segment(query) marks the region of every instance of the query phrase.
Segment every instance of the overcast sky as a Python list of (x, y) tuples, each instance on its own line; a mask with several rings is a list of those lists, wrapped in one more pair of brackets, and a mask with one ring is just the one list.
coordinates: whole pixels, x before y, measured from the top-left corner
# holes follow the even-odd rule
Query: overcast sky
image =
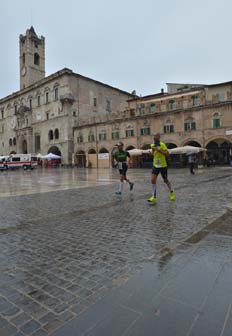
[(135, 89), (138, 94), (144, 95), (159, 92), (167, 82), (202, 83), (214, 83), (232, 80), (232, 66), (231, 62), (232, 46), (231, 40), (232, 24), (231, 16), (232, 10), (232, 0), (164, 0), (66, 0), (62, 1), (54, 0), (0, 0), (0, 39), (1, 43), (0, 70), (0, 98), (19, 90), (19, 53), (18, 36), (25, 33), (27, 28), (33, 25), (37, 34), (45, 36), (46, 40), (46, 76), (66, 67), (76, 72), (130, 92)]

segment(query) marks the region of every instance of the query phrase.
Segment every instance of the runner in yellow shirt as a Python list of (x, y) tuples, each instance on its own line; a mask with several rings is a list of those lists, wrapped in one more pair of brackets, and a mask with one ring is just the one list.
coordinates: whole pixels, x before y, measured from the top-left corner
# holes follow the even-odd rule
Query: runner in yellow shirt
[(152, 188), (152, 195), (148, 200), (149, 203), (154, 203), (157, 201), (156, 192), (156, 184), (157, 178), (160, 172), (164, 181), (167, 185), (170, 192), (170, 198), (173, 202), (175, 199), (174, 191), (172, 189), (170, 181), (168, 179), (167, 163), (166, 158), (168, 154), (168, 150), (166, 144), (160, 141), (160, 134), (158, 133), (154, 133), (154, 143), (150, 145), (152, 149), (153, 159), (153, 165), (151, 178)]

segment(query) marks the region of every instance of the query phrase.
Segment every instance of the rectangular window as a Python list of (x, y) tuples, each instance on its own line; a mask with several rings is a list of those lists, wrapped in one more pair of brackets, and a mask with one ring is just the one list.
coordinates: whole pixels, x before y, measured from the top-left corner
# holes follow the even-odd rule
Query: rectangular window
[(4, 119), (4, 110), (2, 108), (1, 113), (1, 118)]
[(198, 96), (194, 96), (192, 97), (193, 105), (194, 106), (199, 106), (200, 104), (199, 97)]
[(41, 149), (40, 142), (40, 135), (35, 135), (35, 152), (39, 151)]
[(140, 131), (140, 135), (142, 136), (146, 135), (150, 135), (150, 127), (143, 127), (145, 128), (141, 128)]
[(40, 106), (40, 96), (37, 97), (38, 106)]
[(32, 99), (30, 99), (29, 102), (29, 108), (32, 109)]
[(97, 98), (95, 98), (97, 97), (93, 98), (93, 106), (96, 107), (97, 107)]
[(95, 138), (93, 134), (90, 134), (88, 137), (88, 142), (94, 142), (95, 140)]
[(221, 102), (225, 101), (225, 97), (224, 93), (220, 93), (218, 94), (219, 102)]
[(150, 105), (150, 113), (154, 113), (155, 111), (155, 105), (156, 104), (152, 103)]
[(120, 135), (119, 136), (119, 131), (116, 131), (112, 132), (112, 139), (115, 140), (119, 139)]
[(15, 115), (17, 112), (17, 105), (14, 106), (15, 110)]
[(192, 130), (196, 130), (196, 123), (194, 122), (185, 122), (184, 125), (184, 129), (185, 131)]
[(55, 88), (55, 101), (59, 100), (58, 99), (58, 88)]
[(47, 105), (49, 102), (49, 94), (50, 93), (46, 92), (46, 98), (45, 101)]
[(213, 119), (213, 128), (220, 128), (220, 119), (216, 118), (218, 119), (214, 118), (216, 119)]
[(170, 110), (175, 110), (176, 108), (176, 102), (177, 101), (173, 100), (169, 102), (170, 108)]
[(103, 141), (106, 140), (106, 133), (100, 133), (99, 136), (99, 141)]
[(190, 130), (190, 123), (186, 122), (185, 124), (184, 122), (184, 129), (185, 131)]
[(47, 111), (46, 116), (47, 120), (49, 120), (49, 113)]
[(140, 115), (144, 115), (145, 111), (145, 106), (143, 103), (137, 106), (137, 114)]
[(81, 135), (77, 137), (77, 143), (82, 143), (83, 141), (83, 136)]
[(174, 125), (170, 124), (171, 125), (164, 125), (164, 129), (163, 127), (164, 133), (174, 133)]
[(106, 102), (106, 111), (110, 112), (111, 110), (111, 102), (112, 101), (108, 100)]
[(126, 130), (125, 135), (126, 133), (126, 137), (133, 137), (134, 135), (134, 130), (132, 129), (130, 130)]

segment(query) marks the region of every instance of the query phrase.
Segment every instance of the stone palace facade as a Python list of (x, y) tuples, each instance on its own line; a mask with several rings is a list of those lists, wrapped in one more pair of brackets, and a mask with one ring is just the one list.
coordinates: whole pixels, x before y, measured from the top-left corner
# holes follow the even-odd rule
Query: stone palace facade
[(33, 27), (27, 30), (25, 35), (20, 35), (19, 39), (20, 59), (20, 90), (6, 97), (0, 99), (0, 155), (7, 155), (12, 152), (21, 153), (36, 153), (46, 154), (50, 152), (61, 155), (63, 164), (72, 164), (74, 160), (74, 143), (73, 130), (79, 123), (80, 118), (87, 118), (95, 116), (107, 116), (119, 113), (127, 108), (127, 100), (134, 96), (129, 93), (100, 82), (75, 73), (69, 69), (65, 68), (45, 78), (45, 37), (38, 37)]
[[(190, 145), (208, 148), (208, 156), (217, 163), (222, 164), (226, 164), (230, 162), (232, 154), (232, 82), (227, 82), (213, 85), (197, 85), (175, 84), (167, 84), (167, 92), (161, 91), (160, 93), (142, 97), (135, 97), (129, 100), (127, 109), (118, 115), (104, 116), (82, 120), (79, 126), (74, 128), (74, 146), (76, 155), (79, 166), (104, 167), (111, 166), (113, 153), (116, 149), (115, 145), (119, 138), (124, 143), (127, 150), (135, 148), (145, 149), (149, 148), (149, 144), (153, 142), (153, 138), (152, 134), (156, 131), (161, 133), (162, 140), (168, 145), (168, 148), (174, 148), (178, 146)], [(133, 158), (133, 167), (145, 167), (151, 164), (151, 157), (144, 155), (143, 157)], [(177, 166), (182, 163), (179, 156), (171, 156), (172, 164)], [(181, 159), (186, 160), (186, 155)]]

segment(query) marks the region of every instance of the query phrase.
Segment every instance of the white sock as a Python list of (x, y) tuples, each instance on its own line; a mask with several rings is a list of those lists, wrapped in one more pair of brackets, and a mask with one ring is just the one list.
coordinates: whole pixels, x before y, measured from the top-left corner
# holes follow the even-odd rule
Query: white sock
[(152, 184), (152, 188), (153, 196), (156, 197), (156, 184)]
[(119, 184), (119, 192), (121, 192), (122, 194), (123, 190), (123, 182), (120, 181)]

